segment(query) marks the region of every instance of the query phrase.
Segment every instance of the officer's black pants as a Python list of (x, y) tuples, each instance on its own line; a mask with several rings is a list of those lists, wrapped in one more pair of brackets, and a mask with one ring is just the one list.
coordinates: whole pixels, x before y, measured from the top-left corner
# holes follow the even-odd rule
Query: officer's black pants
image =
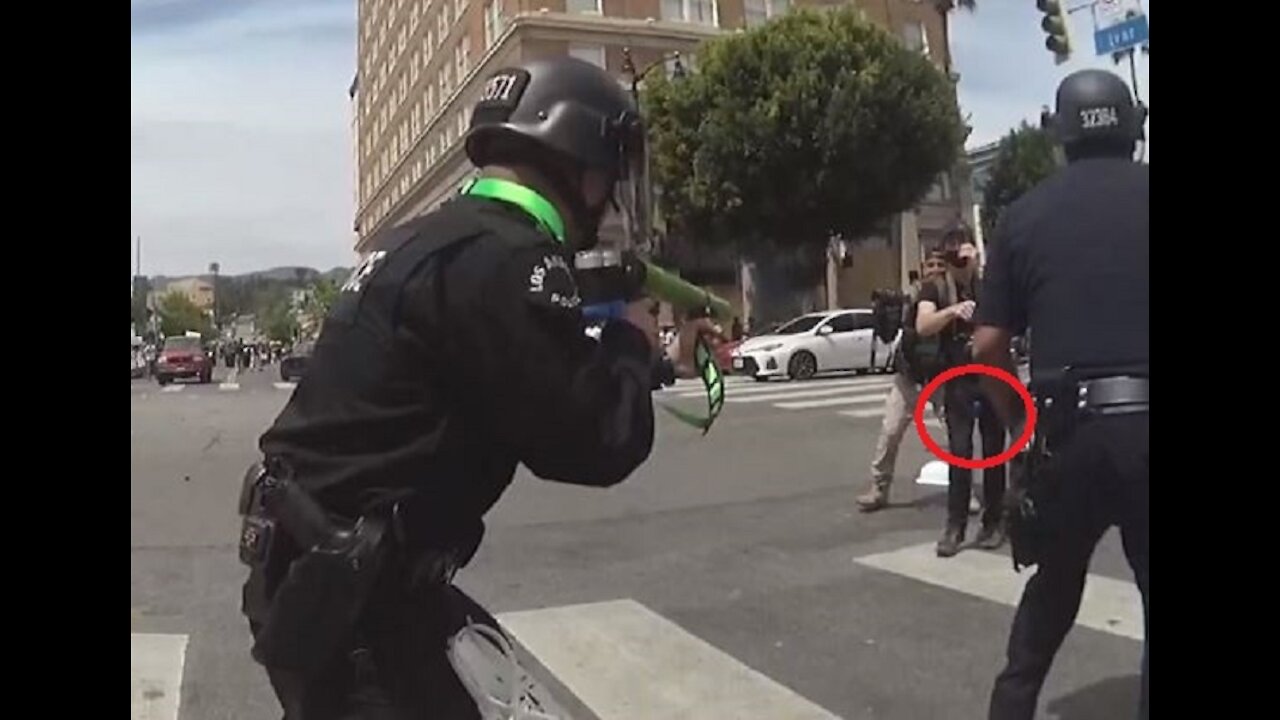
[[(984, 398), (975, 377), (960, 377), (947, 382), (944, 386), (949, 453), (964, 458), (972, 458), (974, 453), (973, 435), (975, 422), (978, 426), (982, 442), (982, 457), (994, 457), (1005, 450), (1005, 431), (989, 402)], [(967, 523), (973, 480), (973, 470), (951, 465), (949, 469), (948, 496), (948, 525), (964, 527)], [(1005, 466), (983, 469), (983, 526), (991, 525), (1001, 519), (1006, 480)], [(978, 412), (973, 408), (978, 402)]]
[(1142, 597), (1144, 616), (1144, 637), (1139, 718), (1148, 719), (1149, 567), (1149, 418), (1148, 414), (1096, 418), (1081, 425), (1056, 453), (1048, 475), (1057, 483), (1052, 506), (1046, 508), (1054, 538), (1025, 589), (1014, 620), (1007, 651), (1007, 665), (996, 681), (990, 707), (990, 720), (1032, 720), (1041, 688), (1055, 655), (1072, 625), (1079, 609), (1090, 558), (1099, 539), (1111, 525), (1120, 525), (1124, 549)]
[[(434, 591), (396, 597), (382, 596), (373, 598), (366, 625), (365, 641), (369, 652), (344, 655), (314, 678), (304, 678), (290, 671), (267, 667), (268, 676), (283, 708), (285, 720), (480, 720), (478, 708), (452, 669), (445, 652), (445, 641), (456, 629), (457, 605), (446, 608), (445, 587)], [(487, 612), (459, 594), (473, 617), (491, 619)], [(256, 633), (256, 623), (250, 627)]]

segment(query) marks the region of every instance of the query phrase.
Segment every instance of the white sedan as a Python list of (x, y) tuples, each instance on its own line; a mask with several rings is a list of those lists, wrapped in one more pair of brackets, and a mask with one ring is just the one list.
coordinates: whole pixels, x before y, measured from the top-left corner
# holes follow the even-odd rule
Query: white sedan
[(761, 381), (783, 376), (798, 380), (812, 377), (817, 374), (834, 371), (886, 371), (890, 369), (894, 343), (885, 343), (874, 335), (872, 310), (867, 309), (848, 309), (809, 314), (796, 318), (767, 335), (751, 338), (735, 348), (732, 354), (732, 367), (735, 374), (749, 375)]

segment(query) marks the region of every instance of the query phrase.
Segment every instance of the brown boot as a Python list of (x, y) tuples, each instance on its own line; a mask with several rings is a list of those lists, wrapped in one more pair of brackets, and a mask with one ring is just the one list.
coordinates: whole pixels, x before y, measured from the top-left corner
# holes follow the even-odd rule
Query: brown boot
[(888, 494), (889, 486), (889, 482), (878, 480), (874, 480), (867, 492), (856, 497), (855, 501), (860, 511), (865, 512), (873, 512), (884, 508), (889, 505)]

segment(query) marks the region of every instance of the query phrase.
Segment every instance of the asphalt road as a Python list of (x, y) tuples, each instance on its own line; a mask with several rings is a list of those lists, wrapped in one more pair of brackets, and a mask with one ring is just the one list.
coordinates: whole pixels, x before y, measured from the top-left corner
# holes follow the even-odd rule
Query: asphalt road
[[(933, 558), (932, 547), (943, 525), (945, 489), (911, 482), (927, 456), (918, 438), (909, 437), (900, 456), (893, 508), (867, 516), (856, 512), (852, 497), (863, 489), (888, 378), (843, 378), (796, 383), (730, 385), (725, 413), (706, 438), (663, 414), (652, 460), (624, 483), (608, 491), (561, 486), (522, 473), (489, 517), (485, 544), (457, 582), (506, 622), (572, 702), (603, 718), (668, 716), (691, 702), (716, 717), (983, 718), (993, 678), (999, 670), (1020, 583), (1003, 551), (967, 550), (949, 561)], [(281, 714), (261, 669), (248, 657), (248, 631), (237, 609), (244, 570), (235, 557), (236, 499), (243, 470), (255, 459), (255, 440), (289, 396), (273, 369), (226, 378), (221, 367), (213, 384), (160, 387), (145, 379), (131, 382), (131, 612), (136, 718), (140, 701), (155, 718), (179, 695), (181, 720), (276, 718)], [(1135, 713), (1142, 613), (1114, 531), (1095, 553), (1086, 608), (1058, 657), (1041, 700), (1045, 716), (1073, 720), (1128, 717)], [(665, 400), (697, 407), (696, 387), (663, 390)], [(162, 677), (139, 692), (139, 673)]]

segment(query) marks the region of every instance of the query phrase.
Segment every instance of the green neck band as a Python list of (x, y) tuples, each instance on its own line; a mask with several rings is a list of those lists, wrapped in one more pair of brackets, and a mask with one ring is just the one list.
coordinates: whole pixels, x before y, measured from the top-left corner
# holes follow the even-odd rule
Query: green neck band
[(462, 193), (467, 195), (491, 198), (512, 204), (522, 209), (533, 218), (544, 231), (562, 245), (565, 241), (565, 228), (564, 223), (557, 209), (546, 199), (532, 189), (511, 181), (495, 178), (477, 178)]

